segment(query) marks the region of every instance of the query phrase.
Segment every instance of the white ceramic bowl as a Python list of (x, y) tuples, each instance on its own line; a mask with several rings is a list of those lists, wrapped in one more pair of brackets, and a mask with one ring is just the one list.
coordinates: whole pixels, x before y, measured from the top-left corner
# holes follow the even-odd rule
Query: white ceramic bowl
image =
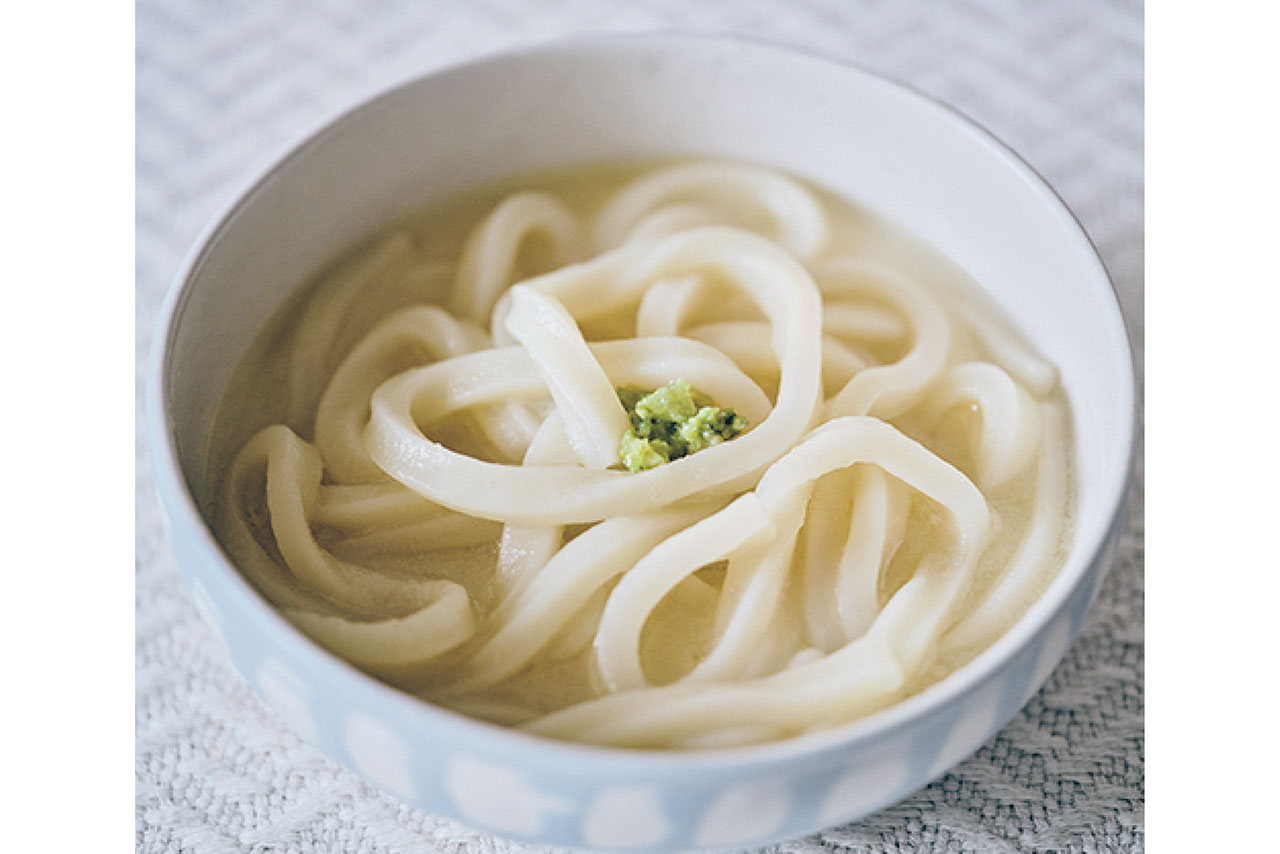
[[(665, 35), (576, 41), (488, 59), (417, 79), (354, 109), (313, 136), (269, 172), (205, 232), (178, 274), (158, 328), (147, 395), (155, 476), (180, 566), (201, 609), (226, 643), (242, 675), (299, 735), (408, 803), (506, 837), (581, 848), (659, 850), (764, 844), (865, 815), (923, 786), (979, 747), (1036, 691), (1065, 653), (1100, 582), (1123, 519), (1135, 434), (1133, 367), (1122, 317), (1105, 271), (1084, 232), (1052, 190), (1008, 149), (954, 111), (896, 84), (848, 66), (769, 46), (722, 39)], [(496, 177), (591, 160), (657, 155), (722, 155), (771, 164), (876, 210), (949, 255), (987, 289), (1059, 370), (1073, 413), (1076, 485), (1073, 548), (1055, 582), (1012, 630), (973, 662), (917, 696), (856, 723), (782, 743), (697, 753), (634, 752), (553, 742), (473, 721), (400, 694), (326, 653), (289, 625), (236, 573), (195, 506), (215, 411), (236, 360), (268, 317), (327, 261), (392, 218)]]

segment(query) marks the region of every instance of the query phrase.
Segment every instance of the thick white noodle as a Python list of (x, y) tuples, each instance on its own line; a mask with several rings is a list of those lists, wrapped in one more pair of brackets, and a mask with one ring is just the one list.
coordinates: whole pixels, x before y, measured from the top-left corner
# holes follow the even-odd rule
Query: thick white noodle
[(596, 590), (586, 602), (573, 614), (545, 647), (542, 654), (548, 662), (558, 662), (573, 658), (584, 652), (592, 644), (607, 596), (608, 591), (607, 586)]
[(636, 317), (636, 335), (640, 337), (679, 335), (687, 322), (701, 308), (709, 290), (706, 281), (698, 276), (687, 276), (679, 278), (659, 280), (646, 290), (640, 302)]
[(339, 365), (325, 389), (315, 414), (315, 443), (323, 456), (326, 473), (338, 481), (352, 483), (380, 480), (386, 477), (364, 451), (363, 432), (368, 421), (372, 394), (382, 382), (408, 368), (487, 348), (489, 344), (488, 336), (476, 325), (459, 321), (447, 312), (435, 306), (412, 306), (390, 315), (365, 337)]
[[(266, 556), (247, 524), (250, 512), (235, 501), (245, 499), (252, 478), (265, 470), (266, 506), (275, 546), (296, 583), (336, 606), (357, 615), (406, 614), (424, 607), (433, 598), (431, 583), (397, 578), (339, 560), (317, 545), (309, 521), (318, 501), (323, 471), (319, 452), (281, 424), (262, 429), (243, 448), (231, 465), (228, 496), (232, 502), (226, 508), (238, 532), (230, 547), (250, 569), (253, 582), (281, 593), (291, 585), (266, 567), (275, 561), (261, 561)], [(316, 604), (311, 597), (298, 598), (285, 593), (285, 607), (313, 608)]]
[(529, 354), (551, 395), (562, 420), (566, 438), (584, 467), (603, 470), (618, 462), (621, 437), (631, 425), (615, 389), (588, 347), (572, 316), (555, 298), (519, 284), (510, 288), (511, 307), (505, 321), (508, 330)]
[(445, 510), (404, 526), (346, 535), (329, 545), (329, 550), (349, 562), (362, 563), (382, 557), (409, 556), (423, 556), (437, 550), (463, 548), (490, 543), (500, 535), (501, 527), (498, 523)]
[[(490, 463), (460, 454), (428, 439), (416, 424), (415, 411), (442, 417), (468, 408), (508, 399), (534, 399), (548, 392), (530, 357), (518, 347), (480, 352), (408, 372), (381, 385), (373, 400), (373, 416), (365, 437), (370, 453), (391, 476), (432, 500), (471, 515), (534, 526), (591, 522), (612, 515), (656, 508), (695, 492), (725, 486), (742, 467), (693, 465), (717, 452), (720, 446), (639, 474), (615, 470), (592, 470), (573, 465), (519, 467)], [(686, 338), (652, 338), (595, 343), (589, 347), (613, 382), (653, 388), (673, 377), (682, 377), (720, 402), (729, 402), (758, 428), (733, 441), (742, 445), (768, 425), (769, 403), (761, 390), (718, 351)], [(777, 438), (768, 434), (768, 441), (751, 442), (750, 450), (767, 459)]]
[[(683, 335), (707, 344), (726, 354), (750, 377), (766, 391), (776, 391), (780, 378), (780, 366), (771, 345), (770, 332), (767, 324), (755, 321), (725, 321), (698, 325), (685, 331)], [(822, 382), (824, 393), (837, 391), (851, 380), (853, 376), (869, 367), (868, 359), (837, 338), (830, 335), (822, 335)]]
[(773, 518), (753, 493), (747, 493), (718, 513), (705, 518), (632, 561), (633, 565), (614, 590), (606, 604), (595, 643), (597, 665), (607, 687), (615, 693), (648, 685), (639, 658), (640, 632), (649, 616), (659, 603), (676, 585), (701, 567), (728, 557), (738, 550), (776, 539), (779, 533)]
[[(501, 602), (517, 594), (524, 588), (559, 549), (564, 539), (564, 527), (560, 525), (522, 526), (510, 522), (504, 525), (499, 542), (499, 554), (495, 575), (496, 601)], [(525, 466), (535, 467), (572, 464), (576, 459), (566, 438), (559, 412), (553, 411), (544, 421), (531, 442), (523, 462)]]
[[(811, 501), (822, 510), (807, 517), (800, 535), (803, 562), (800, 568), (805, 634), (808, 643), (822, 653), (834, 651), (849, 640), (841, 621), (835, 591), (845, 545), (848, 541), (854, 513), (855, 484), (870, 471), (883, 472), (875, 467), (851, 467), (830, 472), (816, 481)], [(871, 572), (863, 572), (864, 576), (874, 574), (874, 580), (869, 582), (864, 577), (862, 591), (869, 600), (857, 603), (873, 615), (879, 610), (878, 592), (881, 563), (878, 559)], [(873, 540), (863, 544), (865, 552), (871, 552), (878, 543)], [(861, 502), (857, 512), (866, 513), (865, 502)]]
[(705, 205), (686, 203), (675, 203), (666, 205), (642, 217), (626, 234), (625, 241), (655, 241), (681, 231), (703, 227), (730, 224), (726, 222), (725, 213)]
[(300, 629), (334, 652), (358, 664), (377, 670), (384, 670), (424, 664), (466, 641), (474, 631), (474, 618), (466, 591), (461, 585), (447, 581), (430, 581), (423, 585), (429, 601), (420, 610), (405, 617), (363, 622), (288, 608), (285, 613)]
[[(753, 216), (769, 218), (776, 241), (803, 262), (819, 253), (827, 241), (827, 219), (821, 205), (814, 195), (799, 184), (772, 171), (747, 165), (716, 162), (684, 163), (646, 174), (616, 193), (595, 220), (594, 239), (597, 251), (608, 250), (636, 237), (650, 239), (689, 229), (694, 223), (742, 226)], [(666, 221), (645, 220), (669, 205), (681, 205)], [(695, 200), (699, 210), (694, 214), (688, 207), (689, 200)]]
[(1043, 434), (1040, 445), (1032, 519), (1018, 549), (994, 586), (946, 636), (945, 642), (948, 647), (974, 649), (1004, 631), (1046, 581), (1046, 570), (1060, 545), (1063, 526), (1067, 511), (1068, 485), (1065, 414), (1060, 404), (1047, 402), (1040, 405)]
[(826, 405), (826, 418), (867, 414), (890, 419), (906, 411), (919, 401), (930, 384), (944, 368), (951, 349), (951, 330), (949, 321), (935, 297), (922, 286), (892, 268), (863, 261), (843, 259), (824, 264), (814, 272), (824, 295), (845, 297), (870, 295), (896, 306), (906, 318), (913, 338), (909, 352), (895, 363), (871, 368), (855, 375)]
[(658, 542), (675, 531), (688, 525), (706, 513), (706, 507), (692, 506), (630, 517), (620, 516), (605, 520), (565, 545), (537, 574), (518, 596), (509, 598), (495, 611), (492, 621), (499, 629), (470, 659), (463, 680), (450, 687), (453, 692), (465, 693), (493, 684), (510, 675), (531, 660), (601, 586), (627, 571)]
[(938, 379), (929, 399), (929, 407), (938, 413), (958, 405), (965, 405), (975, 410), (980, 422), (973, 451), (977, 464), (976, 482), (985, 490), (994, 490), (1021, 472), (1032, 460), (1040, 443), (1041, 420), (1040, 407), (1024, 388), (1013, 381), (1003, 369), (990, 363), (969, 362), (951, 367)]
[(430, 518), (447, 515), (451, 512), (426, 500), (392, 480), (385, 479), (380, 482), (352, 484), (322, 484), (319, 498), (313, 511), (312, 522), (323, 527), (358, 534), (384, 528), (408, 525)]
[(1054, 366), (1034, 353), (1014, 334), (1004, 328), (1002, 324), (991, 316), (991, 312), (964, 300), (958, 300), (955, 304), (955, 309), (971, 327), (996, 359), (1013, 377), (1036, 397), (1041, 399), (1051, 393), (1058, 383), (1058, 371)]
[[(282, 338), (280, 423), (258, 430), (226, 466), (214, 509), (218, 537), (252, 584), (316, 642), (377, 676), (455, 710), (545, 736), (621, 747), (706, 749), (776, 740), (850, 721), (892, 704), (977, 653), (1010, 627), (1052, 577), (1070, 517), (1069, 421), (1054, 368), (958, 292), (832, 245), (825, 202), (798, 182), (756, 166), (698, 161), (653, 169), (605, 198), (593, 218), (544, 191), (508, 195), (472, 229), (455, 262), (424, 261), (409, 231), (396, 230), (322, 279), (291, 338)], [(619, 444), (630, 423), (618, 387), (656, 388), (678, 378), (748, 420), (742, 435), (638, 474), (622, 469)], [(914, 436), (956, 455), (969, 476)]]
[(900, 314), (871, 302), (829, 299), (824, 302), (823, 329), (830, 334), (860, 342), (892, 342), (900, 339), (908, 333), (907, 325)]
[[(466, 406), (547, 393), (536, 372), (528, 383), (530, 362), (505, 349), (480, 353), (410, 371), (383, 384), (374, 395), (365, 442), (371, 457), (392, 477), (433, 500), (472, 515), (535, 524), (561, 524), (596, 521), (607, 516), (643, 512), (707, 489), (736, 487), (781, 455), (813, 422), (820, 390), (820, 306), (814, 281), (793, 259), (760, 237), (732, 229), (701, 229), (669, 237), (641, 254), (630, 246), (526, 283), (555, 297), (577, 318), (577, 307), (613, 301), (634, 303), (650, 282), (712, 268), (734, 278), (772, 321), (774, 346), (780, 355), (782, 383), (772, 411), (757, 387), (717, 350), (687, 339), (646, 338), (597, 343), (589, 347), (612, 383), (656, 387), (677, 376), (747, 416), (754, 428), (734, 440), (641, 473), (561, 467), (531, 469), (498, 465), (457, 454), (425, 437), (415, 422), (414, 412), (439, 416)], [(768, 415), (757, 422), (762, 402)]]
[[(722, 311), (728, 295), (722, 286), (702, 276), (687, 277), (658, 281), (645, 292), (636, 315), (636, 336), (685, 335), (709, 344), (725, 353), (762, 387), (776, 393), (780, 368), (777, 353), (773, 350), (772, 331), (767, 322), (748, 320), (727, 320), (701, 323), (691, 328), (685, 328), (713, 305)], [(833, 335), (823, 334), (821, 359), (824, 393), (843, 387), (855, 374), (869, 366), (869, 360)], [(851, 325), (868, 334), (863, 337), (880, 337), (887, 331), (890, 337), (899, 337), (904, 329), (901, 319), (876, 306), (843, 306), (870, 320), (860, 326), (843, 315), (833, 325), (837, 330), (848, 333)], [(828, 306), (824, 306), (823, 328), (827, 330), (831, 317)]]
[(530, 234), (541, 233), (550, 237), (557, 267), (580, 260), (585, 248), (582, 227), (574, 214), (557, 199), (543, 193), (526, 192), (507, 197), (472, 233), (464, 247), (450, 303), (450, 310), (460, 317), (478, 323), (486, 322), (499, 296), (513, 283), (511, 278), (521, 246)]
[[(743, 624), (768, 624), (768, 605), (777, 601), (794, 540), (804, 516), (803, 509), (813, 488), (811, 471), (818, 466), (841, 467), (857, 462), (872, 462), (892, 472), (915, 476), (913, 483), (928, 482), (917, 472), (932, 464), (922, 455), (930, 453), (885, 424), (874, 420), (843, 419), (826, 425), (768, 470), (757, 490), (738, 499), (725, 510), (703, 520), (654, 549), (627, 574), (612, 593), (604, 613), (596, 645), (598, 663), (607, 685), (613, 692), (648, 686), (639, 658), (639, 636), (645, 620), (665, 595), (680, 581), (702, 566), (728, 557), (731, 566), (725, 594), (737, 600), (735, 605), (751, 615)], [(750, 580), (737, 585), (733, 580), (734, 555), (743, 551), (758, 551)], [(713, 651), (687, 679), (722, 679), (727, 668)], [(815, 452), (803, 453), (813, 444), (833, 445), (838, 434), (846, 445), (830, 451), (833, 462), (815, 460)], [(767, 593), (756, 597), (734, 588), (754, 583), (762, 574), (769, 580), (760, 582)], [(863, 446), (868, 449), (844, 463), (835, 454), (853, 455)], [(774, 548), (788, 556), (780, 570)], [(786, 477), (794, 471), (800, 474), (793, 485)], [(982, 513), (973, 512), (985, 524), (985, 503)], [(981, 536), (976, 529), (969, 537)]]
[(824, 511), (812, 514), (806, 524), (803, 574), (806, 626), (810, 643), (821, 650), (831, 651), (865, 634), (880, 609), (880, 587), (882, 568), (888, 565), (905, 535), (910, 498), (906, 487), (877, 467), (865, 466), (852, 470), (840, 470), (824, 476), (815, 487), (812, 503)]
[(324, 484), (310, 519), (312, 527), (330, 532), (340, 538), (335, 544), (345, 552), (418, 553), (435, 549), (474, 545), (492, 540), (496, 534), (496, 523), (459, 514), (428, 501), (395, 481), (386, 480), (375, 483), (355, 484)]
[[(289, 376), (290, 408), (290, 423), (303, 423), (312, 416), (317, 397), (330, 377), (335, 359), (343, 354), (334, 352), (341, 327), (353, 303), (377, 282), (388, 278), (391, 272), (410, 262), (412, 241), (404, 231), (396, 231), (380, 242), (373, 250), (342, 266), (323, 282), (305, 306), (298, 328), (299, 332), (291, 352)], [(325, 354), (321, 364), (317, 364), (317, 354)]]
[[(550, 240), (551, 253), (556, 267), (580, 260), (585, 250), (586, 237), (579, 220), (562, 202), (544, 193), (525, 192), (512, 195), (499, 204), (471, 233), (464, 247), (451, 294), (450, 309), (459, 316), (479, 324), (489, 319), (497, 302), (511, 284), (521, 249), (530, 236), (540, 234)], [(539, 423), (527, 407), (513, 402), (503, 402), (481, 417), (487, 435), (505, 461), (519, 461)], [(502, 324), (494, 324), (492, 341), (501, 346), (513, 343)]]
[(762, 646), (799, 639), (779, 637), (788, 633), (775, 625), (786, 602), (786, 588), (797, 536), (804, 519), (807, 494), (797, 496), (790, 506), (774, 514), (775, 534), (767, 544), (761, 544), (729, 559), (726, 576), (716, 615), (716, 639), (704, 656), (681, 681), (720, 681), (749, 677), (755, 664), (776, 659), (776, 650), (762, 649)]
[[(762, 725), (793, 733), (803, 731), (811, 720), (844, 720), (892, 701), (904, 688), (945, 629), (958, 596), (963, 592), (988, 536), (989, 516), (985, 500), (965, 475), (882, 421), (864, 417), (845, 417), (823, 424), (766, 473), (757, 489), (677, 537), (704, 554), (728, 551), (741, 542), (743, 529), (752, 534), (766, 530), (768, 520), (823, 474), (856, 463), (873, 462), (938, 504), (949, 517), (953, 546), (946, 554), (927, 554), (910, 580), (892, 596), (865, 635), (833, 653), (758, 679), (706, 684), (682, 681), (665, 686), (626, 690), (572, 706), (526, 724), (523, 728), (543, 735), (627, 746), (646, 746), (670, 742), (722, 728)], [(639, 639), (634, 617), (628, 621), (628, 637), (612, 644), (611, 674), (623, 685), (645, 685), (642, 669), (632, 661), (631, 646)], [(701, 526), (705, 535), (694, 539), (689, 533)], [(713, 520), (730, 518), (723, 531)]]

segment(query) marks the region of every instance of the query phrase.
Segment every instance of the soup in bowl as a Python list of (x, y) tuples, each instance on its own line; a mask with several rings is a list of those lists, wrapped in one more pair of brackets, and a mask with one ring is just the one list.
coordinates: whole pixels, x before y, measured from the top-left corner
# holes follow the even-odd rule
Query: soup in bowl
[(181, 565), (196, 598), (248, 680), (298, 733), (405, 801), (508, 837), (577, 847), (659, 849), (762, 844), (863, 815), (919, 787), (980, 746), (1045, 680), (1077, 631), (1117, 533), (1133, 453), (1132, 365), (1119, 308), (1095, 252), (1061, 201), (1013, 155), (950, 110), (865, 72), (767, 46), (666, 36), (570, 43), (484, 61), (416, 80), (344, 115), (287, 157), (212, 227), (181, 272), (159, 333), (149, 397), (157, 476)]

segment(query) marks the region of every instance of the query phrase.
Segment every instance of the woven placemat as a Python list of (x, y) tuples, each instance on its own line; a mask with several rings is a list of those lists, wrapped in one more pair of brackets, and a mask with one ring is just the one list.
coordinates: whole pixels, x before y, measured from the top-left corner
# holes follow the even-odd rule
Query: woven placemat
[[(459, 0), (455, 2), (139, 2), (137, 8), (137, 338), (139, 401), (145, 358), (164, 291), (200, 228), (274, 159), (320, 124), (367, 96), (407, 77), (495, 50), (585, 32), (675, 29), (746, 34), (850, 60), (904, 81), (961, 109), (1016, 149), (1059, 190), (1094, 240), (1114, 279), (1130, 323), (1141, 370), (1143, 325), (1143, 9), (1138, 2), (1043, 3), (963, 2), (940, 4), (822, 0), (719, 2), (556, 0)], [(528, 851), (401, 805), (299, 741), (252, 695), (201, 621), (178, 578), (151, 485), (139, 402), (137, 452), (136, 842), (139, 851)], [(784, 844), (780, 851), (1137, 851), (1143, 848), (1143, 473), (1139, 467), (1127, 525), (1112, 569), (1073, 649), (1042, 691), (974, 756), (916, 795), (859, 822)]]

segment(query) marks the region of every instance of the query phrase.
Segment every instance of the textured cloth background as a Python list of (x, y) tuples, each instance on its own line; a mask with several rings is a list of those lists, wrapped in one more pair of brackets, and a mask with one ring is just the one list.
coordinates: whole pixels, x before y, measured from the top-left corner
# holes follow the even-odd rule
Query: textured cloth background
[[(478, 0), (450, 2), (236, 2), (141, 0), (137, 6), (137, 345), (139, 394), (156, 315), (170, 280), (201, 227), (286, 149), (350, 105), (409, 76), (492, 51), (577, 33), (671, 28), (746, 34), (800, 46), (887, 73), (960, 108), (1020, 152), (1064, 196), (1097, 245), (1119, 291), (1142, 367), (1143, 273), (1143, 25), (1141, 4), (1127, 0), (920, 3), (817, 0), (723, 2), (558, 0)], [(527, 850), (397, 804), (294, 737), (255, 699), (203, 625), (179, 580), (152, 491), (139, 403), (137, 451), (136, 843), (140, 851), (430, 851), (482, 852)], [(1115, 564), (1071, 652), (1040, 693), (973, 757), (908, 800), (857, 823), (784, 844), (780, 851), (1131, 851), (1143, 848), (1143, 480), (1141, 468)]]

